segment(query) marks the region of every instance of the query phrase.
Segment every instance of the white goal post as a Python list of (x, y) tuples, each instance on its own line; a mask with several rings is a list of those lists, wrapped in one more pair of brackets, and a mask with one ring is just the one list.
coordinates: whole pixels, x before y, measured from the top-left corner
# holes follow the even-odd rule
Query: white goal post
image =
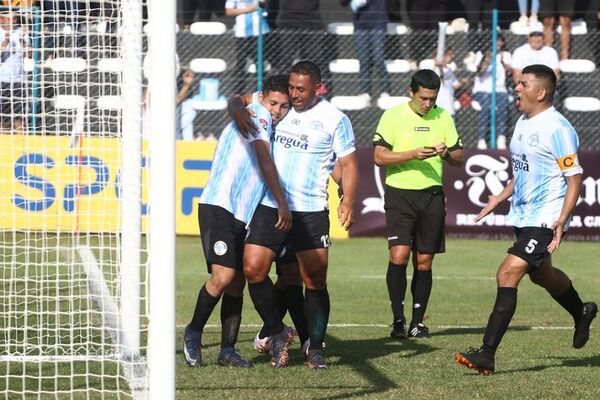
[[(39, 7), (0, 7), (0, 207), (0, 393), (11, 399), (49, 398), (174, 399), (175, 341), (174, 277), (175, 265), (174, 185), (175, 125), (175, 2), (160, 0), (82, 0), (65, 2), (40, 2)], [(149, 68), (145, 75), (142, 67), (147, 54)], [(149, 19), (144, 21), (143, 9), (147, 6)]]

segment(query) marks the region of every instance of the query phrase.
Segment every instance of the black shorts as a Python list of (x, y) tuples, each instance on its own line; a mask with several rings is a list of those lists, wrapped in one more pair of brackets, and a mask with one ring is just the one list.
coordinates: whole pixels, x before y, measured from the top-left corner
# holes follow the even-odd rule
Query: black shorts
[(541, 19), (548, 17), (556, 17), (561, 16), (572, 17), (574, 16), (576, 0), (541, 0), (540, 2), (539, 15)]
[(244, 223), (234, 218), (233, 214), (224, 208), (207, 204), (199, 204), (198, 211), (198, 218), (200, 229), (202, 246), (209, 273), (211, 273), (213, 264), (219, 265), (241, 271), (243, 270), (243, 255), (244, 241), (247, 232)]
[(445, 197), (442, 188), (438, 186), (422, 190), (408, 190), (395, 188), (385, 185), (385, 210), (388, 239), (388, 248), (400, 245), (410, 246), (413, 251), (430, 254), (441, 253), (445, 252)]
[(531, 267), (539, 268), (550, 255), (546, 247), (551, 243), (554, 234), (552, 229), (537, 227), (525, 227), (521, 228), (515, 227), (516, 240), (507, 252), (520, 258), (526, 261), (530, 264), (530, 270), (527, 272), (531, 272), (532, 268)]
[(245, 243), (260, 245), (271, 249), (278, 256), (288, 243), (292, 248), (294, 252), (322, 248), (327, 248), (331, 245), (329, 237), (329, 216), (327, 210), (312, 212), (292, 212), (292, 228), (288, 233), (275, 229), (275, 225), (278, 219), (277, 209), (259, 204), (249, 225), (249, 232)]

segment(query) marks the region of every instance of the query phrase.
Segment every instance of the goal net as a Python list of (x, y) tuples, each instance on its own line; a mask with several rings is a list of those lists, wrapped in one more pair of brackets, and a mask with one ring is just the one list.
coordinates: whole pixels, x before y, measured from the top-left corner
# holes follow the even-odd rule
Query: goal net
[(36, 7), (3, 7), (0, 11), (0, 391), (8, 398), (144, 398), (147, 394), (147, 356), (148, 307), (147, 262), (150, 253), (143, 234), (148, 211), (146, 159), (142, 139), (143, 99), (143, 0), (106, 0), (97, 2), (87, 1), (43, 1)]

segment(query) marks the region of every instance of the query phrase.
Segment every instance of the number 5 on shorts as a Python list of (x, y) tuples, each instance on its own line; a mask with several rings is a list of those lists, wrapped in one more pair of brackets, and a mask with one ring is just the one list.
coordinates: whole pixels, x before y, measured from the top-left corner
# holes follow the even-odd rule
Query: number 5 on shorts
[(528, 243), (525, 248), (525, 250), (528, 254), (532, 254), (535, 249), (535, 247), (538, 243), (538, 241), (534, 239), (531, 239)]

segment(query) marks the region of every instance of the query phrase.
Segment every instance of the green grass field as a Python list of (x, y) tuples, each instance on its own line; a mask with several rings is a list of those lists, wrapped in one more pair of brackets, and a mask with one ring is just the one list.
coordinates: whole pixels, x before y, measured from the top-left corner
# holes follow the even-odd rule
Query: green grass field
[[(176, 399), (339, 399), (358, 398), (381, 399), (460, 399), (471, 398), (494, 399), (583, 399), (600, 398), (600, 338), (596, 321), (589, 343), (581, 350), (572, 349), (572, 319), (545, 291), (525, 279), (520, 285), (517, 310), (497, 354), (495, 376), (482, 376), (455, 363), (453, 353), (481, 344), (483, 330), (496, 295), (495, 272), (509, 245), (509, 241), (448, 240), (446, 253), (437, 257), (434, 263), (434, 286), (425, 321), (432, 335), (432, 339), (396, 341), (389, 339), (391, 316), (385, 281), (387, 262), (387, 247), (384, 239), (354, 239), (335, 242), (331, 249), (328, 279), (331, 299), (331, 314), (326, 343), (331, 369), (324, 371), (309, 370), (303, 363), (298, 343), (292, 344), (290, 366), (280, 371), (270, 368), (268, 356), (252, 352), (252, 340), (261, 322), (248, 296), (245, 297), (244, 312), (238, 347), (243, 355), (255, 362), (255, 368), (244, 370), (219, 367), (216, 360), (220, 342), (219, 311), (215, 310), (203, 337), (204, 368), (192, 369), (185, 364), (181, 350), (182, 329), (191, 317), (199, 288), (208, 277), (198, 238), (180, 237), (177, 243), (177, 328)], [(597, 243), (565, 242), (554, 257), (554, 264), (563, 268), (572, 279), (583, 300), (600, 301), (600, 279)], [(412, 301), (408, 292), (407, 303)]]

